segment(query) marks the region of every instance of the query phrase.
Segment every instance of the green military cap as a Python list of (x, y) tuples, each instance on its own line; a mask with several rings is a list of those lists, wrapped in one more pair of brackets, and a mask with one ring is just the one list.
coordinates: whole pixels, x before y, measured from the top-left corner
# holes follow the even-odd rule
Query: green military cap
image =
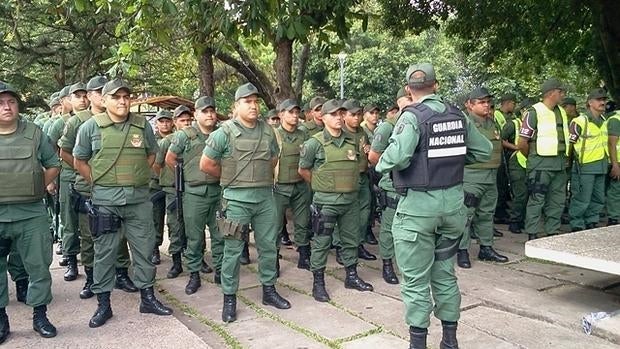
[(322, 104), (321, 110), (321, 114), (326, 115), (324, 114), (329, 114), (333, 113), (338, 110), (343, 109), (344, 109), (339, 99), (330, 99)]
[(191, 109), (184, 105), (178, 105), (174, 110), (173, 114), (174, 118), (178, 118), (180, 116), (184, 113), (189, 113), (191, 116)]
[(401, 87), (398, 91), (396, 96), (396, 100), (397, 100), (404, 97), (408, 97), (408, 95), (404, 87)]
[[(409, 83), (418, 84), (422, 84), (428, 82), (435, 81), (436, 79), (435, 71), (433, 65), (429, 63), (420, 63), (416, 64), (410, 65), (406, 73), (406, 81)], [(412, 73), (420, 71), (424, 73), (424, 77), (415, 78), (411, 78)]]
[(299, 105), (296, 100), (292, 99), (287, 99), (283, 101), (278, 105), (277, 111), (290, 111), (294, 109), (294, 108), (298, 108), (301, 109)]
[(70, 92), (69, 94), (70, 89), (70, 85), (68, 85), (59, 91), (59, 93), (58, 98), (61, 99), (69, 96)]
[(50, 95), (49, 100), (51, 100), (55, 98), (59, 98), (59, 92), (55, 92)]
[(566, 88), (562, 83), (561, 81), (555, 78), (550, 78), (543, 82), (541, 86), (541, 91), (543, 95), (550, 91), (557, 89), (566, 91)]
[(6, 82), (0, 81), (0, 93), (8, 93), (19, 99), (20, 98), (16, 90), (16, 89)]
[(271, 109), (267, 112), (266, 117), (268, 119), (270, 119), (275, 117), (279, 117), (276, 109)]
[(126, 89), (129, 93), (131, 93), (131, 89), (129, 85), (126, 81), (121, 78), (117, 78), (110, 81), (105, 84), (102, 90), (102, 95), (110, 95), (115, 94), (118, 90), (122, 89)]
[(310, 100), (309, 105), (310, 110), (315, 110), (318, 108), (322, 107), (325, 102), (327, 101), (326, 98), (319, 96), (315, 96)]
[(309, 103), (305, 103), (301, 108), (301, 112), (304, 113), (308, 111), (309, 109)]
[(238, 101), (239, 99), (247, 97), (253, 95), (258, 95), (259, 93), (258, 89), (251, 83), (247, 83), (238, 87), (235, 93), (235, 101)]
[(516, 102), (516, 95), (513, 93), (509, 93), (502, 95), (500, 99), (500, 104), (501, 102), (512, 101)]
[(165, 118), (172, 120), (173, 116), (171, 112), (166, 110), (161, 110), (156, 113), (155, 120), (159, 120)]
[(195, 101), (195, 105), (194, 106), (195, 110), (203, 110), (210, 107), (215, 109), (216, 107), (215, 101), (213, 97), (207, 96), (202, 96)]
[[(527, 97), (522, 100), (517, 109), (518, 110), (528, 108), (535, 104), (536, 102), (534, 99)], [(574, 99), (573, 100), (574, 102)], [(576, 106), (576, 103), (575, 104)]]
[(493, 97), (493, 95), (486, 88), (482, 87), (478, 87), (471, 91), (469, 95), (469, 100), (476, 99), (480, 99), (488, 97)]
[(94, 91), (102, 89), (104, 86), (108, 81), (108, 79), (104, 76), (95, 76), (89, 80), (86, 86), (86, 90), (89, 91)]
[(350, 100), (346, 100), (342, 105), (342, 108), (346, 109), (350, 113), (354, 114), (362, 110), (360, 103), (357, 100), (353, 99), (348, 99)]
[(83, 91), (86, 92), (86, 85), (80, 82), (79, 82), (72, 85), (71, 86), (69, 92), (70, 95), (79, 91)]
[(577, 103), (575, 99), (571, 97), (565, 97), (560, 104), (561, 106), (570, 105), (577, 105)]
[(588, 100), (595, 99), (599, 99), (608, 98), (607, 95), (607, 91), (602, 88), (597, 88), (595, 89), (594, 89), (589, 93), (587, 98)]
[(51, 98), (49, 102), (49, 107), (52, 108), (57, 105), (61, 105), (60, 100), (58, 97), (53, 97), (55, 98)]
[(374, 110), (380, 111), (379, 110), (379, 109), (376, 105), (372, 104), (368, 105), (366, 105), (363, 110), (364, 113), (371, 112)]

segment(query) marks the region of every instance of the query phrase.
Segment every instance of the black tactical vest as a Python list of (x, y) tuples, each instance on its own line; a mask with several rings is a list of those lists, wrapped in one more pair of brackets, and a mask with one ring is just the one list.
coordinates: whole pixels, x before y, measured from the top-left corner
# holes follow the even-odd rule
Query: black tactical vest
[(416, 117), (420, 134), (420, 138), (417, 147), (412, 155), (409, 167), (401, 171), (392, 171), (394, 186), (397, 191), (402, 193), (409, 189), (420, 191), (426, 191), (449, 188), (462, 183), (465, 163), (466, 145), (467, 134), (465, 124), (466, 120), (462, 112), (453, 106), (446, 104), (446, 110), (442, 113), (437, 112), (425, 105), (416, 103), (405, 108), (404, 111), (413, 113)]

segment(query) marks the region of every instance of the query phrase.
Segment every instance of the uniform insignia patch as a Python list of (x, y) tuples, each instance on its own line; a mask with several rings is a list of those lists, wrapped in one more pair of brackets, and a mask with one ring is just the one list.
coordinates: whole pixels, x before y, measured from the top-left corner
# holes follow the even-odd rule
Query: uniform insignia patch
[(395, 131), (395, 134), (399, 134), (403, 132), (405, 125), (402, 123), (400, 123)]
[(354, 151), (352, 150), (348, 150), (347, 153), (347, 159), (351, 160), (355, 160), (356, 159), (356, 155)]
[(300, 157), (305, 157), (306, 153), (306, 146), (304, 145), (300, 145)]
[(131, 142), (132, 146), (137, 147), (141, 147), (142, 145), (143, 140), (141, 135), (137, 134), (132, 134)]
[(382, 135), (380, 134), (375, 134), (373, 141), (380, 142), (382, 141)]

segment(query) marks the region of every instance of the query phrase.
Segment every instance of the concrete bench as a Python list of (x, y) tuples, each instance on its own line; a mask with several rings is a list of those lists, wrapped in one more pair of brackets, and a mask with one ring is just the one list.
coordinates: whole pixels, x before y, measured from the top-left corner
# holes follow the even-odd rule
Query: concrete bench
[(620, 226), (615, 226), (599, 228), (578, 232), (547, 237), (529, 241), (525, 245), (525, 255), (530, 257), (602, 272), (615, 275), (620, 275)]

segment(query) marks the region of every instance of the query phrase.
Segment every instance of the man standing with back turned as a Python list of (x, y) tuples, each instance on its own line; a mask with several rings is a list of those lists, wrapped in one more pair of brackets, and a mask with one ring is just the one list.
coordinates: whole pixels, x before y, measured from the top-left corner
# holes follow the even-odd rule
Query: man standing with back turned
[(390, 144), (382, 155), (376, 167), (377, 171), (385, 173), (391, 170), (395, 188), (402, 196), (398, 204), (392, 228), (397, 263), (403, 275), (401, 286), (402, 297), (406, 306), (406, 321), (410, 327), (410, 349), (422, 349), (427, 347), (426, 343), (431, 311), (442, 321), (443, 333), (440, 349), (458, 349), (456, 333), (460, 310), (460, 294), (454, 270), (454, 260), (466, 223), (466, 209), (463, 204), (463, 172), (466, 163), (481, 162), (490, 160), (492, 145), (456, 107), (446, 104), (435, 93), (438, 87), (433, 66), (427, 62), (410, 66), (406, 74), (408, 93), (417, 103), (405, 108), (390, 138)]

